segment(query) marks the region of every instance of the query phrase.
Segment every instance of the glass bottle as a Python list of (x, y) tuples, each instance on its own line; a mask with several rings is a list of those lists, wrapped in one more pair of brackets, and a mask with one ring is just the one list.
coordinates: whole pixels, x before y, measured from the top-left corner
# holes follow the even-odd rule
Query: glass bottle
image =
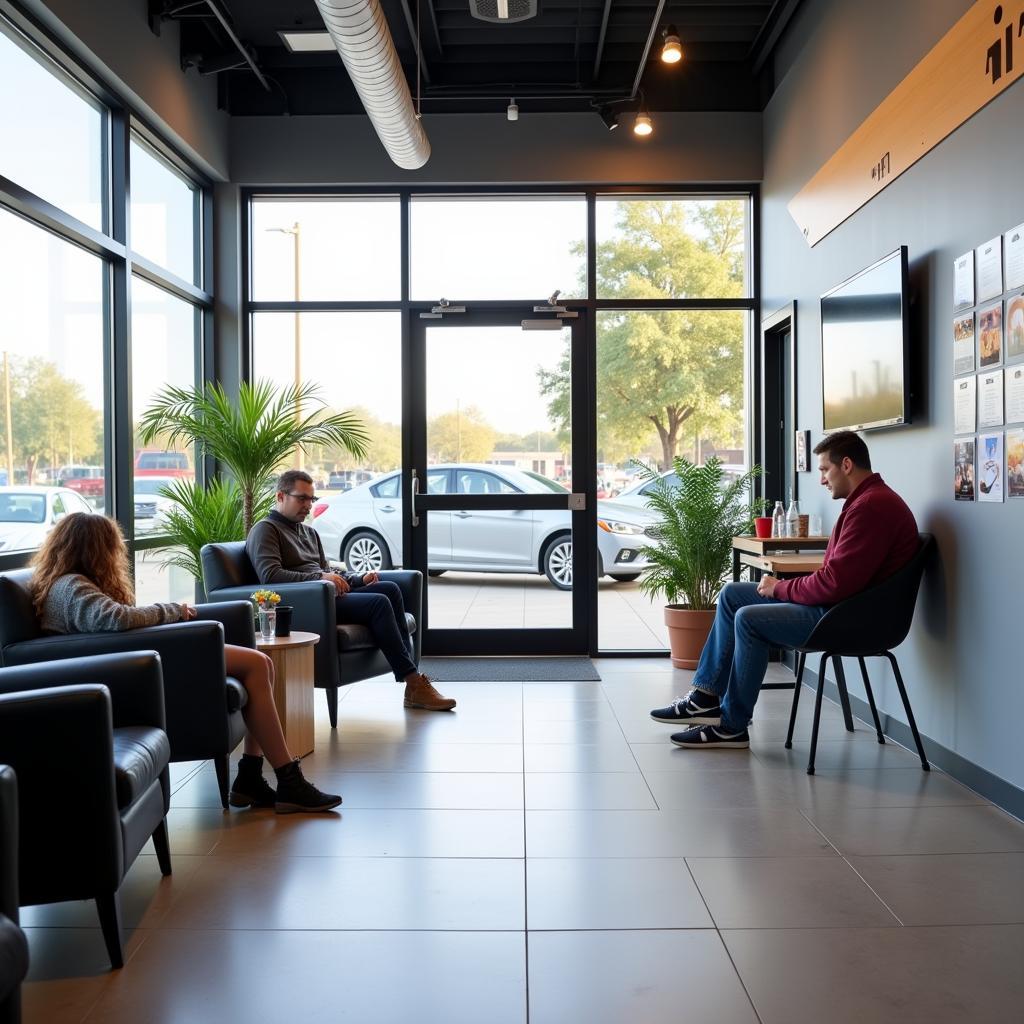
[(786, 537), (786, 515), (782, 500), (777, 500), (775, 504), (772, 516), (772, 537)]
[(785, 535), (790, 538), (795, 538), (799, 536), (799, 510), (797, 501), (793, 497), (792, 487), (789, 492), (789, 506), (786, 512), (785, 521), (786, 528)]

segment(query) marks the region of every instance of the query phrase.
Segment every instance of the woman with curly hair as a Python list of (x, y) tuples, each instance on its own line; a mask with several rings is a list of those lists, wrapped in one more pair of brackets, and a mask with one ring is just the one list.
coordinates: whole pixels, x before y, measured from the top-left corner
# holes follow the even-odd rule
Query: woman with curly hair
[[(101, 515), (79, 512), (65, 516), (46, 538), (31, 563), (34, 571), (30, 585), (35, 609), (45, 632), (64, 634), (120, 631), (194, 619), (197, 610), (184, 602), (136, 606), (127, 550), (116, 521)], [(274, 807), (278, 813), (328, 810), (341, 803), (341, 796), (322, 793), (303, 777), (299, 763), (290, 756), (273, 698), (274, 669), (270, 658), (255, 649), (225, 644), (226, 670), (247, 690), (248, 700), (242, 712), (247, 728), (243, 753), (229, 798), (233, 807)], [(278, 786), (276, 793), (261, 774), (264, 753), (274, 769)]]

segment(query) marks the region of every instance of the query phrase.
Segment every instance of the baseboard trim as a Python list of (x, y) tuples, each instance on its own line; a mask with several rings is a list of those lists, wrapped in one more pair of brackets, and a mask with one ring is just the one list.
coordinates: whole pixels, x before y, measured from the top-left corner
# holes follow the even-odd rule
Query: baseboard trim
[[(1024, 791), (998, 776), (979, 766), (922, 733), (921, 738), (928, 761), (973, 791), (1024, 822)], [(879, 715), (884, 735), (915, 753), (916, 749), (910, 727), (895, 717), (880, 711)], [(849, 698), (853, 715), (874, 728), (868, 702), (850, 693)], [(804, 672), (804, 685), (813, 691), (817, 689), (818, 675), (807, 663)], [(835, 703), (839, 704), (839, 693), (834, 681), (826, 678), (824, 694)]]

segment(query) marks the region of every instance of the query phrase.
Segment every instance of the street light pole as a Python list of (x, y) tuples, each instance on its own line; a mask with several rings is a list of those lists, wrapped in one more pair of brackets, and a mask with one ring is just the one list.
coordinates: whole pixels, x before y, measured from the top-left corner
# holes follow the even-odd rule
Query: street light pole
[[(293, 285), (294, 299), (296, 303), (300, 301), (301, 259), (301, 224), (297, 220), (291, 228), (267, 228), (268, 231), (291, 235), (293, 239)], [(293, 335), (294, 339), (294, 382), (296, 390), (302, 385), (301, 365), (301, 313), (297, 309), (294, 313)], [(303, 449), (297, 445), (295, 455), (296, 468), (304, 469), (304, 456)], [(296, 405), (295, 417), (296, 425), (300, 424), (302, 417), (301, 402)]]

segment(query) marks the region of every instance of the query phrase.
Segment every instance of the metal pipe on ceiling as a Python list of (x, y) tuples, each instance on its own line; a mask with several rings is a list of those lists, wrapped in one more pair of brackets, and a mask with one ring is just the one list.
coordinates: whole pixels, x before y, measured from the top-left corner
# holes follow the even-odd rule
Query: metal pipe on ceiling
[(315, 0), (326, 27), (341, 57), (372, 124), (389, 156), (398, 167), (411, 170), (421, 167), (429, 160), (431, 148), (413, 105), (411, 94), (386, 21), (378, 0)]

